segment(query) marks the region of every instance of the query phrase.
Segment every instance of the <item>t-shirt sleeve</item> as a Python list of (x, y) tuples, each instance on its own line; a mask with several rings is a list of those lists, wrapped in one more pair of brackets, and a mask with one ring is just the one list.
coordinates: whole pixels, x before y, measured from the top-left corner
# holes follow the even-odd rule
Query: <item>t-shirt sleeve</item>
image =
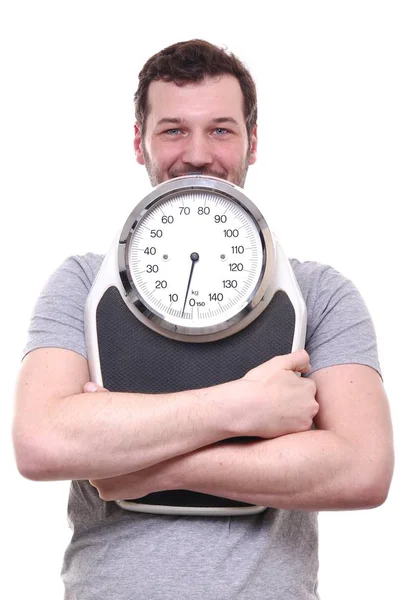
[(76, 352), (87, 358), (84, 330), (84, 310), (87, 297), (96, 274), (96, 270), (100, 264), (100, 260), (96, 260), (96, 255), (87, 255), (70, 257), (54, 272), (47, 282), (35, 306), (28, 331), (28, 340), (23, 352), (24, 356), (34, 349), (47, 347), (68, 349)]
[(382, 376), (378, 355), (376, 335), (372, 320), (366, 304), (353, 283), (331, 267), (327, 267), (322, 270), (317, 286), (313, 303), (309, 310), (309, 319), (307, 335), (306, 348), (310, 356), (312, 372), (330, 366), (350, 363), (366, 365), (373, 368)]

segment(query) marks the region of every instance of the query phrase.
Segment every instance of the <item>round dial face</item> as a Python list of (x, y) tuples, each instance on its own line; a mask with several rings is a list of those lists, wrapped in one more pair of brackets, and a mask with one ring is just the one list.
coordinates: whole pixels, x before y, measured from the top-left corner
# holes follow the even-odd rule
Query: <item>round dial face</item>
[(155, 315), (172, 325), (197, 329), (211, 328), (231, 319), (248, 305), (255, 293), (265, 270), (266, 256), (264, 240), (256, 220), (241, 204), (230, 198), (207, 190), (184, 190), (154, 203), (137, 222), (130, 237), (126, 255), (131, 281), (142, 303)]

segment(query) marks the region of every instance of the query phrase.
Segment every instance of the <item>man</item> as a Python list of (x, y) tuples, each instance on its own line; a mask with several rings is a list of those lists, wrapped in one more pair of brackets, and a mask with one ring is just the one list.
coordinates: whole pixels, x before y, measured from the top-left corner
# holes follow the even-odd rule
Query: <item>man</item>
[[(393, 469), (392, 434), (388, 406), (381, 380), (374, 331), (368, 311), (354, 286), (332, 268), (316, 263), (291, 262), (309, 311), (306, 350), (275, 358), (251, 370), (243, 378), (211, 388), (158, 395), (115, 393), (90, 384), (83, 330), (84, 302), (103, 259), (99, 255), (69, 258), (50, 279), (37, 304), (17, 388), (14, 437), (18, 466), (22, 475), (35, 480), (72, 479), (69, 507), (73, 535), (65, 556), (62, 574), (68, 599), (235, 600), (303, 600), (317, 598), (317, 511), (368, 508), (382, 504), (387, 496)], [(243, 186), (248, 166), (255, 162), (257, 146), (257, 112), (255, 86), (249, 73), (237, 58), (204, 41), (194, 40), (173, 45), (149, 59), (141, 72), (136, 97), (135, 151), (137, 162), (146, 166), (152, 185), (192, 172), (214, 175)], [(239, 517), (190, 517), (151, 515), (124, 511), (112, 500), (141, 497), (149, 493), (169, 489), (184, 489), (213, 494), (269, 507), (259, 515)], [(217, 442), (238, 435), (257, 436), (261, 439), (245, 446)]]

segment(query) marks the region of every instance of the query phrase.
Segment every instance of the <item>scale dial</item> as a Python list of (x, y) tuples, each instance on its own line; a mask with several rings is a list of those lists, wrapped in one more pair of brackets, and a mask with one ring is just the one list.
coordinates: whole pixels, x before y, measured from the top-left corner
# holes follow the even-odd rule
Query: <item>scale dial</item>
[(220, 179), (200, 176), (185, 176), (160, 184), (131, 214), (123, 230), (120, 241), (120, 271), (128, 305), (144, 323), (169, 337), (194, 341), (207, 341), (227, 336), (247, 325), (260, 311), (254, 313), (266, 290), (268, 275), (273, 265), (273, 244), (266, 224), (258, 210), (244, 195), (240, 188)]

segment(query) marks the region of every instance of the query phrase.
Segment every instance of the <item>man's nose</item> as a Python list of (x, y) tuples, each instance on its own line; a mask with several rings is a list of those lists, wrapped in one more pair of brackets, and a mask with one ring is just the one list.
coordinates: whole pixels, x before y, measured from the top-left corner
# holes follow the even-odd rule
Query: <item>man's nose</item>
[(182, 156), (182, 161), (185, 163), (190, 164), (196, 167), (200, 167), (204, 165), (210, 165), (213, 161), (213, 156), (210, 141), (206, 139), (203, 135), (191, 135), (187, 141)]

